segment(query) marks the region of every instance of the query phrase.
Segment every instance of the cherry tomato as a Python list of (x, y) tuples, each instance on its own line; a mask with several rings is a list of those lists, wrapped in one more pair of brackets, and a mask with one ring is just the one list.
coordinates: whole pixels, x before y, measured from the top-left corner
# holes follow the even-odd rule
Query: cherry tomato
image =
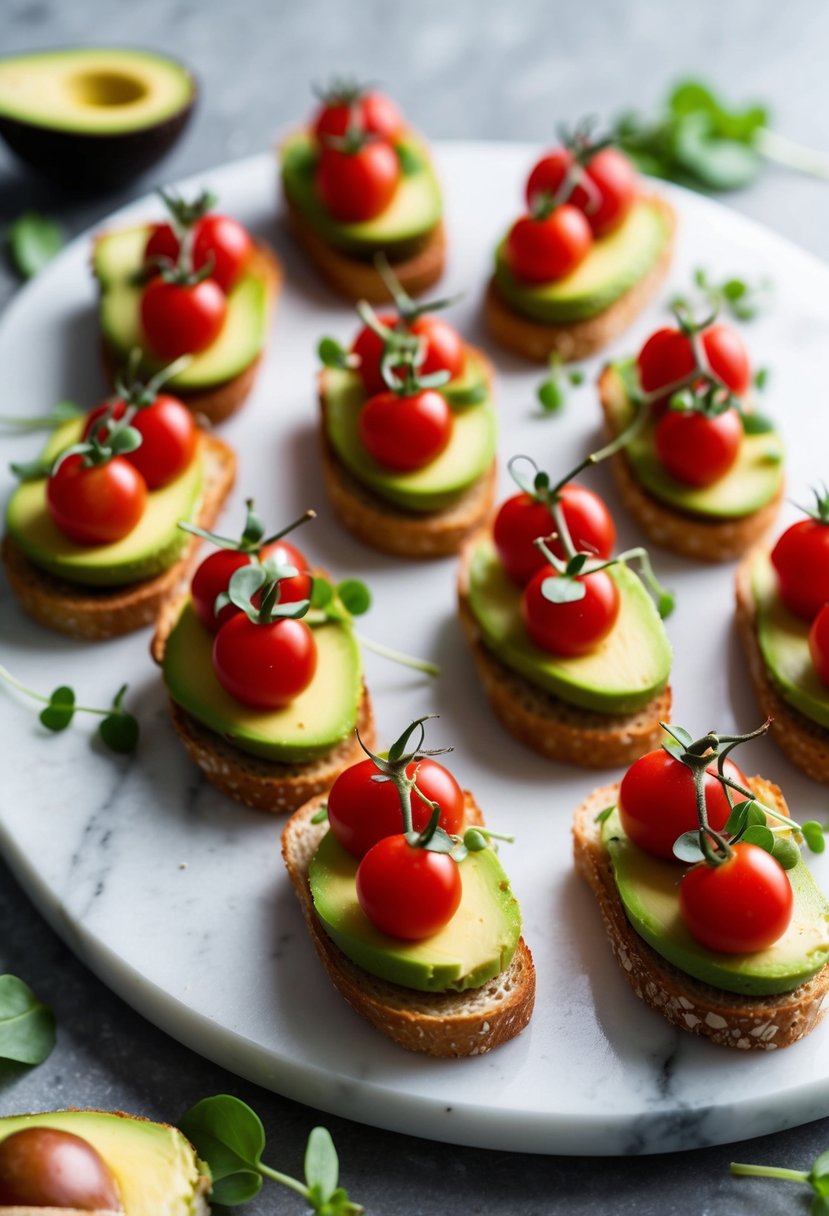
[(691, 868), (679, 883), (679, 904), (682, 918), (691, 935), (706, 948), (720, 953), (739, 954), (764, 950), (778, 940), (785, 932), (791, 920), (793, 901), (791, 884), (784, 870), (771, 854), (753, 843), (740, 842), (733, 846), (733, 857), (716, 867), (701, 863)]
[[(642, 756), (627, 771), (620, 785), (618, 808), (623, 829), (630, 840), (645, 852), (664, 859), (674, 860), (673, 845), (684, 832), (695, 830), (699, 827), (693, 775), (687, 766), (660, 748)], [(716, 766), (715, 762), (708, 767), (704, 780), (705, 805), (710, 826), (717, 831), (723, 828), (730, 814), (729, 803), (723, 786), (715, 776)], [(743, 786), (747, 784), (744, 773), (728, 758), (724, 765), (725, 775)], [(735, 801), (742, 801), (741, 795), (734, 792)]]
[(130, 533), (140, 520), (146, 503), (147, 489), (143, 476), (122, 457), (115, 457), (101, 464), (85, 467), (82, 455), (76, 453), (63, 460), (47, 482), (46, 489), (47, 508), (54, 523), (63, 533), (80, 544), (97, 545), (117, 542)]
[[(202, 624), (210, 633), (216, 633), (223, 624), (242, 611), (233, 604), (226, 604), (216, 616), (214, 609), (216, 600), (220, 594), (227, 592), (230, 579), (235, 570), (251, 562), (250, 555), (237, 550), (217, 549), (202, 561), (194, 574), (191, 585), (191, 597), (195, 613)], [(261, 555), (263, 559), (274, 555), (280, 565), (294, 565), (300, 573), (296, 576), (281, 580), (279, 586), (279, 602), (295, 602), (310, 597), (312, 581), (305, 558), (297, 548), (284, 540), (265, 547)]]
[(360, 862), (356, 875), (357, 897), (363, 912), (376, 927), (388, 935), (406, 940), (419, 940), (432, 936), (451, 920), (461, 902), (462, 884), (458, 865), (449, 855), (411, 846), (401, 834), (385, 836), (368, 851)]
[(575, 270), (589, 252), (593, 239), (590, 227), (583, 213), (570, 204), (562, 204), (544, 219), (535, 219), (528, 215), (518, 218), (508, 233), (505, 253), (510, 269), (517, 279), (529, 282), (545, 282), (562, 278)]
[[(331, 830), (341, 846), (360, 859), (382, 838), (402, 832), (402, 814), (398, 789), (390, 782), (377, 783), (371, 778), (380, 771), (371, 759), (366, 759), (342, 771), (328, 794), (328, 817)], [(417, 786), (424, 796), (440, 806), (439, 824), (450, 835), (460, 834), (465, 818), (465, 802), (463, 792), (452, 774), (441, 764), (429, 758), (407, 765), (406, 772), (410, 778), (417, 769)], [(410, 800), (414, 830), (421, 831), (428, 825), (432, 812), (417, 794), (412, 793)]]
[(303, 620), (278, 619), (268, 624), (253, 623), (243, 612), (238, 612), (222, 625), (215, 637), (213, 645), (213, 666), (218, 681), (229, 694), (244, 704), (263, 710), (283, 708), (308, 687), (314, 676), (317, 660), (316, 642), (308, 625)]
[[(637, 192), (637, 178), (632, 165), (625, 155), (613, 148), (605, 148), (595, 154), (583, 171), (590, 185), (576, 184), (567, 202), (584, 212), (594, 236), (600, 237), (612, 231), (622, 223), (631, 208)], [(529, 208), (541, 193), (555, 196), (572, 165), (573, 155), (565, 148), (555, 148), (544, 156), (534, 167), (527, 182), (526, 193)]]
[(818, 677), (825, 685), (829, 686), (829, 602), (822, 607), (813, 620), (809, 634), (808, 641), (811, 660)]
[(333, 96), (319, 108), (313, 121), (312, 128), (318, 139), (322, 140), (327, 136), (342, 137), (346, 135), (350, 125), (356, 125), (358, 130), (378, 136), (394, 144), (403, 134), (405, 126), (402, 116), (396, 104), (382, 92), (370, 90), (355, 98), (352, 104)]
[(31, 1125), (11, 1134), (0, 1143), (0, 1204), (35, 1210), (43, 1208), (88, 1211), (123, 1211), (117, 1185), (111, 1171), (96, 1149), (88, 1142), (75, 1134), (57, 1129)]
[(736, 409), (730, 408), (715, 417), (706, 416), (696, 411), (683, 411), (667, 410), (658, 420), (654, 434), (655, 447), (659, 460), (672, 476), (684, 484), (694, 487), (706, 487), (721, 479), (736, 462), (744, 433), (741, 419)]
[[(650, 393), (673, 384), (691, 374), (695, 365), (693, 348), (689, 337), (676, 328), (666, 327), (655, 332), (647, 341), (637, 357), (640, 384), (645, 391)], [(740, 338), (732, 329), (723, 325), (712, 325), (701, 334), (700, 341), (711, 372), (736, 395), (742, 396), (747, 393), (751, 380), (751, 372), (747, 354)], [(666, 404), (666, 398), (655, 402), (657, 406)]]
[(335, 219), (344, 222), (360, 222), (375, 218), (388, 207), (396, 191), (401, 175), (400, 163), (393, 147), (386, 141), (365, 142), (356, 152), (347, 152), (325, 146), (320, 154), (315, 173), (315, 184), (319, 197)]
[(152, 226), (144, 251), (144, 262), (153, 264), (153, 269), (158, 269), (157, 262), (177, 265), (180, 251), (180, 242), (171, 224), (167, 223), (159, 223)]
[(811, 621), (829, 599), (829, 525), (811, 517), (793, 524), (781, 535), (771, 552), (771, 560), (777, 574), (779, 595), (788, 609), (804, 620)]
[(197, 353), (209, 347), (218, 336), (223, 326), (227, 310), (227, 299), (218, 284), (209, 278), (192, 285), (169, 283), (159, 277), (152, 280), (145, 288), (140, 300), (140, 315), (145, 336), (153, 353), (160, 359), (175, 359), (186, 353)]
[(605, 570), (583, 576), (576, 580), (585, 587), (585, 596), (580, 600), (553, 604), (542, 595), (541, 586), (548, 577), (559, 577), (553, 566), (545, 565), (530, 580), (524, 588), (521, 603), (521, 612), (525, 627), (532, 641), (542, 649), (558, 656), (575, 656), (589, 653), (609, 634), (618, 616), (620, 601), (618, 588)]
[[(569, 150), (563, 147), (557, 147), (545, 154), (534, 166), (528, 178), (525, 191), (527, 206), (530, 211), (542, 196), (555, 197), (573, 163), (573, 157)], [(582, 203), (586, 201), (583, 190), (576, 187), (568, 202), (582, 210)]]
[[(216, 281), (225, 293), (229, 292), (238, 280), (251, 256), (253, 243), (247, 230), (233, 218), (211, 213), (194, 224), (191, 254), (193, 271), (199, 271), (209, 263), (211, 267), (210, 277)], [(164, 259), (176, 266), (180, 252), (180, 242), (171, 225), (159, 224), (154, 226), (145, 248), (145, 262)]]
[[(198, 432), (193, 416), (179, 400), (166, 394), (159, 394), (151, 405), (142, 408), (134, 415), (131, 425), (142, 435), (142, 444), (134, 451), (126, 454), (124, 458), (143, 475), (149, 490), (158, 489), (178, 477), (190, 464), (196, 451)], [(89, 438), (99, 420), (109, 412), (115, 421), (123, 417), (127, 407), (122, 398), (111, 402), (105, 402), (88, 413), (83, 438)]]
[(437, 390), (422, 389), (404, 396), (389, 390), (371, 397), (364, 405), (359, 416), (359, 435), (366, 450), (379, 464), (396, 471), (412, 471), (423, 467), (435, 459), (448, 446), (453, 428), (453, 414), (445, 399)]
[[(550, 509), (524, 492), (506, 499), (497, 513), (493, 528), (494, 543), (500, 559), (510, 577), (520, 586), (524, 586), (536, 571), (547, 564), (546, 559), (533, 542), (537, 538), (547, 536), (556, 529)], [(602, 558), (609, 558), (615, 545), (616, 529), (609, 511), (601, 498), (592, 491), (575, 483), (566, 483), (559, 492), (563, 514), (575, 548)], [(556, 556), (563, 558), (565, 552), (557, 539), (547, 545)]]
[[(447, 370), (453, 379), (462, 373), (465, 359), (465, 350), (463, 341), (455, 329), (441, 318), (425, 315), (416, 318), (408, 331), (423, 340), (425, 347), (425, 358), (419, 370), (422, 375)], [(387, 387), (380, 370), (384, 347), (382, 340), (369, 326), (364, 326), (358, 334), (351, 348), (351, 353), (358, 356), (360, 360), (358, 371), (369, 396), (383, 392)], [(380, 314), (379, 319), (384, 326), (393, 330), (398, 324), (398, 318), (392, 314)]]

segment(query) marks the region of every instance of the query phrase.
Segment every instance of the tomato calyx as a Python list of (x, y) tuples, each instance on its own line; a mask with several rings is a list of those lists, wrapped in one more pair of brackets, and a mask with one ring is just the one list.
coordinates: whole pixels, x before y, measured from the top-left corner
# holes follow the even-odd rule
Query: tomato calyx
[(112, 400), (122, 399), (128, 410), (119, 421), (126, 419), (128, 423), (140, 410), (148, 408), (154, 404), (163, 386), (170, 380), (188, 367), (192, 361), (191, 355), (183, 355), (159, 370), (145, 383), (137, 376), (142, 356), (141, 348), (133, 348), (128, 361), (122, 372), (115, 379), (115, 393)]
[(611, 134), (597, 138), (594, 133), (596, 119), (592, 116), (587, 116), (579, 121), (572, 129), (562, 126), (559, 131), (562, 144), (571, 154), (574, 160), (580, 165), (586, 167), (598, 153), (608, 147), (614, 146), (615, 140)]
[(246, 500), (246, 517), (243, 529), (239, 539), (225, 537), (202, 528), (188, 521), (179, 521), (179, 528), (210, 542), (218, 548), (256, 555), (264, 548), (278, 541), (303, 524), (316, 518), (316, 511), (309, 509), (296, 519), (276, 533), (268, 536), (263, 520), (256, 510), (253, 498), (251, 498)]
[(822, 525), (829, 525), (829, 489), (825, 483), (820, 487), (811, 486), (811, 491), (815, 499), (815, 505), (811, 508), (797, 504), (798, 508), (809, 518)]
[(102, 417), (100, 423), (87, 439), (71, 445), (50, 460), (39, 458), (31, 462), (11, 463), (10, 470), (22, 481), (38, 480), (45, 477), (52, 478), (64, 462), (71, 457), (80, 456), (83, 469), (104, 465), (141, 447), (143, 438), (140, 432), (130, 425), (127, 417), (116, 419), (111, 408)]

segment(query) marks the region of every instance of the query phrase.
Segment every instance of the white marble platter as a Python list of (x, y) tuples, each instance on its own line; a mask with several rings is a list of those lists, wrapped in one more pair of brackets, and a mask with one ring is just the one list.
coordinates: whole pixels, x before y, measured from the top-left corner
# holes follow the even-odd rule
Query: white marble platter
[[(222, 520), (232, 533), (241, 521), (243, 498), (253, 494), (269, 521), (282, 522), (313, 505), (321, 516), (300, 538), (310, 557), (339, 575), (360, 574), (372, 585), (376, 602), (362, 629), (376, 639), (440, 661), (444, 674), (434, 682), (366, 655), (381, 737), (390, 741), (412, 717), (437, 710), (434, 742), (455, 744), (454, 771), (478, 795), (491, 826), (518, 836), (503, 856), (525, 910), (525, 929), (538, 969), (538, 1001), (530, 1028), (514, 1042), (483, 1058), (441, 1062), (407, 1053), (375, 1033), (345, 1006), (321, 973), (281, 866), (278, 821), (227, 802), (200, 779), (173, 735), (158, 674), (148, 656), (148, 632), (100, 645), (79, 644), (41, 630), (24, 618), (0, 587), (0, 660), (35, 689), (71, 682), (83, 703), (105, 704), (124, 680), (142, 724), (141, 749), (130, 759), (115, 758), (99, 749), (89, 720), (50, 737), (20, 698), (0, 689), (0, 847), (31, 898), (82, 960), (143, 1015), (203, 1055), (279, 1093), (356, 1120), (431, 1138), (498, 1149), (571, 1154), (626, 1154), (696, 1147), (775, 1131), (829, 1112), (829, 1025), (781, 1053), (731, 1053), (674, 1030), (636, 1001), (612, 960), (592, 898), (571, 869), (571, 810), (592, 787), (620, 774), (591, 774), (546, 762), (505, 735), (487, 709), (454, 617), (454, 561), (407, 565), (368, 550), (339, 529), (325, 501), (318, 473), (314, 384), (316, 340), (325, 332), (349, 341), (355, 318), (306, 268), (277, 215), (275, 165), (264, 155), (204, 175), (198, 182), (218, 191), (223, 208), (275, 242), (287, 266), (287, 283), (260, 378), (246, 408), (221, 431), (240, 452), (239, 487)], [(665, 322), (668, 291), (687, 288), (692, 268), (774, 279), (774, 306), (743, 330), (755, 363), (771, 368), (764, 409), (778, 420), (788, 445), (790, 494), (805, 502), (810, 484), (829, 476), (829, 392), (825, 370), (829, 338), (829, 268), (776, 236), (699, 196), (671, 190), (682, 221), (670, 287), (610, 353), (634, 352), (652, 329)], [(0, 323), (3, 413), (42, 412), (66, 396), (91, 405), (102, 392), (88, 236), (78, 239), (15, 299)], [(679, 598), (669, 629), (675, 649), (675, 719), (695, 731), (753, 727), (758, 719), (733, 631), (731, 565), (706, 568), (658, 552), (657, 569)], [(472, 340), (483, 344), (479, 304), (494, 242), (520, 205), (520, 184), (536, 150), (521, 145), (447, 144), (436, 150), (447, 199), (451, 258), (442, 290), (467, 292), (451, 317)], [(504, 460), (522, 450), (561, 474), (597, 443), (599, 413), (594, 387), (598, 359), (559, 417), (540, 417), (533, 400), (540, 373), (494, 351), (501, 422), (502, 495), (508, 492)], [(798, 775), (770, 742), (760, 742), (742, 766), (777, 779), (800, 816), (827, 818), (827, 791)], [(36, 454), (37, 437), (0, 440), (2, 463)], [(159, 214), (156, 200), (142, 200), (111, 219), (115, 225)], [(616, 503), (606, 470), (599, 469), (593, 484)], [(829, 889), (828, 863), (815, 865), (819, 882)], [(621, 541), (633, 542), (636, 531), (620, 520)]]

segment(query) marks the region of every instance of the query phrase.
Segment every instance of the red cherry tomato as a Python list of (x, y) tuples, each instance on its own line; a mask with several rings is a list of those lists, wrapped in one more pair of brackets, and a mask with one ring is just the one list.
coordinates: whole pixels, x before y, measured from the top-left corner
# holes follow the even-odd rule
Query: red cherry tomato
[[(193, 416), (179, 400), (166, 394), (159, 394), (151, 405), (144, 407), (137, 412), (130, 425), (142, 435), (141, 446), (123, 457), (142, 474), (150, 490), (158, 489), (178, 477), (190, 464), (196, 451), (198, 432)], [(110, 411), (112, 418), (116, 421), (123, 417), (127, 406), (121, 398), (113, 402), (105, 402), (88, 413), (83, 438), (89, 438), (101, 418)]]
[[(537, 538), (547, 536), (556, 529), (550, 509), (524, 492), (506, 499), (497, 513), (493, 528), (494, 543), (500, 559), (510, 577), (520, 586), (524, 586), (536, 571), (547, 564), (547, 560), (533, 542)], [(609, 511), (601, 498), (592, 491), (575, 483), (566, 483), (559, 492), (563, 514), (575, 548), (602, 558), (610, 557), (616, 541), (616, 529)], [(564, 554), (560, 541), (554, 540), (547, 545), (556, 556), (563, 558)]]
[(213, 666), (218, 681), (229, 694), (244, 704), (266, 710), (283, 708), (308, 687), (316, 670), (317, 650), (312, 631), (303, 620), (279, 619), (268, 624), (255, 624), (244, 613), (239, 612), (222, 625), (215, 637), (213, 645)]
[(412, 471), (425, 466), (437, 457), (448, 445), (453, 430), (453, 415), (444, 397), (437, 390), (423, 389), (404, 396), (388, 391), (375, 395), (366, 402), (359, 415), (359, 435), (366, 450), (379, 464), (396, 471)]
[(153, 264), (153, 269), (158, 269), (158, 262), (174, 265), (178, 262), (180, 250), (180, 242), (172, 226), (168, 223), (152, 224), (150, 235), (144, 248), (144, 262)]
[(679, 905), (683, 921), (691, 934), (700, 944), (713, 951), (732, 954), (750, 953), (768, 948), (784, 934), (791, 920), (793, 901), (791, 884), (785, 872), (773, 856), (757, 845), (741, 842), (733, 846), (733, 856), (721, 865), (713, 867), (703, 863), (693, 867), (684, 875), (679, 885)]
[(461, 902), (462, 884), (458, 865), (447, 853), (438, 853), (409, 845), (403, 835), (390, 835), (384, 837), (367, 852), (361, 861), (356, 874), (357, 897), (363, 912), (376, 927), (388, 935), (406, 940), (419, 940), (432, 936), (451, 920)]
[[(567, 202), (583, 212), (595, 237), (606, 235), (620, 225), (628, 214), (637, 193), (637, 178), (632, 165), (625, 155), (613, 148), (605, 148), (595, 154), (584, 170), (584, 176), (590, 180), (588, 186), (576, 184)], [(528, 208), (543, 193), (555, 197), (572, 165), (572, 155), (566, 148), (556, 148), (547, 153), (534, 167), (527, 182), (526, 193)]]
[(777, 574), (779, 595), (788, 609), (804, 620), (811, 621), (829, 599), (829, 525), (811, 517), (793, 524), (780, 537), (771, 552), (771, 560)]
[[(647, 341), (637, 357), (640, 384), (646, 392), (651, 393), (680, 381), (693, 371), (695, 364), (691, 340), (677, 328), (666, 327), (657, 331)], [(714, 325), (703, 331), (700, 341), (711, 371), (736, 395), (743, 396), (748, 391), (751, 380), (751, 372), (747, 354), (740, 338), (732, 329), (723, 325)], [(656, 406), (665, 405), (667, 398), (656, 402)]]
[[(465, 359), (465, 350), (463, 341), (455, 329), (441, 318), (424, 315), (414, 321), (409, 331), (423, 340), (425, 348), (425, 358), (419, 370), (422, 375), (447, 370), (453, 379), (462, 373)], [(369, 326), (364, 326), (359, 332), (351, 348), (351, 353), (359, 357), (358, 371), (369, 396), (383, 392), (387, 387), (380, 370), (384, 347), (382, 340)], [(395, 329), (399, 320), (394, 314), (378, 314), (380, 322), (389, 329)]]
[(218, 336), (223, 326), (227, 310), (226, 297), (217, 283), (209, 277), (191, 286), (175, 283), (169, 283), (158, 276), (147, 285), (141, 297), (140, 312), (144, 334), (153, 353), (160, 359), (174, 359), (186, 353), (197, 353), (209, 347)]
[[(402, 814), (398, 789), (390, 782), (377, 783), (371, 778), (380, 771), (371, 759), (367, 759), (344, 770), (337, 778), (328, 795), (328, 817), (331, 830), (341, 846), (360, 859), (383, 837), (398, 834), (402, 831)], [(410, 778), (417, 769), (417, 786), (424, 796), (440, 806), (439, 826), (451, 835), (460, 834), (465, 818), (465, 804), (463, 792), (452, 774), (441, 764), (429, 758), (407, 765), (406, 772)], [(421, 832), (428, 824), (433, 812), (414, 792), (410, 797), (414, 829)]]
[[(202, 561), (195, 573), (191, 585), (191, 597), (195, 613), (205, 629), (215, 634), (223, 624), (242, 611), (232, 604), (226, 604), (216, 616), (214, 609), (216, 600), (220, 594), (227, 592), (230, 580), (236, 569), (251, 562), (250, 554), (234, 550), (218, 549)], [(297, 548), (285, 541), (279, 541), (262, 549), (262, 557), (275, 556), (279, 564), (295, 566), (300, 572), (297, 576), (281, 580), (279, 586), (279, 602), (296, 602), (310, 597), (312, 581), (305, 558)]]
[(375, 218), (388, 207), (396, 191), (401, 175), (400, 163), (393, 147), (387, 141), (366, 142), (357, 152), (347, 152), (323, 146), (315, 172), (315, 184), (319, 197), (335, 219), (344, 222), (360, 222)]
[[(527, 206), (530, 211), (543, 196), (555, 197), (572, 165), (573, 158), (569, 150), (562, 146), (549, 151), (535, 164), (528, 178), (525, 191)], [(577, 186), (568, 201), (581, 209), (583, 192)]]
[[(644, 755), (629, 768), (622, 780), (619, 793), (618, 808), (623, 829), (630, 840), (645, 852), (664, 859), (674, 860), (673, 845), (683, 833), (699, 828), (693, 774), (689, 768), (660, 748)], [(729, 803), (723, 786), (714, 775), (717, 767), (715, 763), (708, 767), (704, 780), (705, 805), (710, 826), (717, 831), (723, 828), (730, 814)], [(726, 760), (724, 766), (725, 775), (746, 787), (746, 777), (731, 760)], [(742, 796), (734, 792), (735, 801), (740, 801)]]
[(66, 535), (80, 544), (95, 545), (114, 543), (129, 534), (138, 523), (144, 511), (147, 493), (146, 483), (140, 473), (122, 457), (115, 457), (101, 464), (84, 467), (83, 457), (79, 454), (66, 457), (47, 481), (46, 498), (49, 513), (56, 526)]
[(667, 410), (658, 420), (654, 434), (655, 447), (659, 460), (672, 476), (684, 484), (694, 487), (706, 487), (721, 479), (736, 462), (744, 433), (740, 416), (736, 409), (730, 408), (715, 417), (708, 417), (696, 411), (683, 411)]
[(811, 660), (818, 677), (825, 685), (829, 686), (829, 602), (822, 607), (813, 620), (808, 639)]
[[(211, 213), (194, 224), (191, 254), (193, 270), (198, 272), (210, 263), (210, 277), (216, 281), (225, 293), (230, 291), (241, 275), (252, 253), (253, 243), (247, 230), (233, 218)], [(145, 263), (161, 259), (177, 265), (180, 252), (180, 242), (170, 224), (155, 224), (145, 247)]]
[(550, 602), (542, 595), (541, 586), (548, 577), (559, 577), (553, 566), (545, 565), (530, 580), (524, 588), (521, 603), (521, 612), (525, 627), (532, 641), (542, 649), (558, 656), (574, 656), (590, 653), (611, 630), (619, 613), (620, 600), (618, 588), (605, 570), (579, 577), (577, 581), (585, 587), (585, 596), (580, 600), (561, 603)]
[(583, 213), (570, 204), (562, 204), (544, 219), (535, 219), (528, 215), (518, 218), (508, 233), (505, 253), (510, 269), (517, 279), (529, 282), (545, 282), (563, 278), (577, 268), (589, 251), (593, 239), (590, 227)]
[(358, 130), (375, 135), (394, 144), (403, 134), (405, 126), (402, 116), (396, 104), (383, 93), (371, 90), (356, 98), (353, 104), (333, 98), (318, 109), (311, 127), (319, 140), (323, 140), (327, 136), (342, 137), (346, 135), (350, 125), (356, 125)]

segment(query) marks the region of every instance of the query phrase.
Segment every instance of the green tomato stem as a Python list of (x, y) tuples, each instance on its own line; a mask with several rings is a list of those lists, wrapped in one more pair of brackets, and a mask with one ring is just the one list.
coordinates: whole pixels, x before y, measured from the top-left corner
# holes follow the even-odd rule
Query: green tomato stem
[(440, 668), (437, 664), (411, 656), (371, 640), (355, 630), (354, 636), (361, 646), (381, 656), (430, 676), (435, 677), (440, 674)]
[(757, 1165), (731, 1162), (730, 1167), (731, 1174), (735, 1176), (748, 1176), (767, 1177), (808, 1184), (810, 1175), (804, 1171), (795, 1170), (778, 1167)]
[(829, 156), (814, 149), (782, 136), (766, 128), (760, 128), (754, 134), (754, 147), (766, 159), (820, 179), (829, 180)]

